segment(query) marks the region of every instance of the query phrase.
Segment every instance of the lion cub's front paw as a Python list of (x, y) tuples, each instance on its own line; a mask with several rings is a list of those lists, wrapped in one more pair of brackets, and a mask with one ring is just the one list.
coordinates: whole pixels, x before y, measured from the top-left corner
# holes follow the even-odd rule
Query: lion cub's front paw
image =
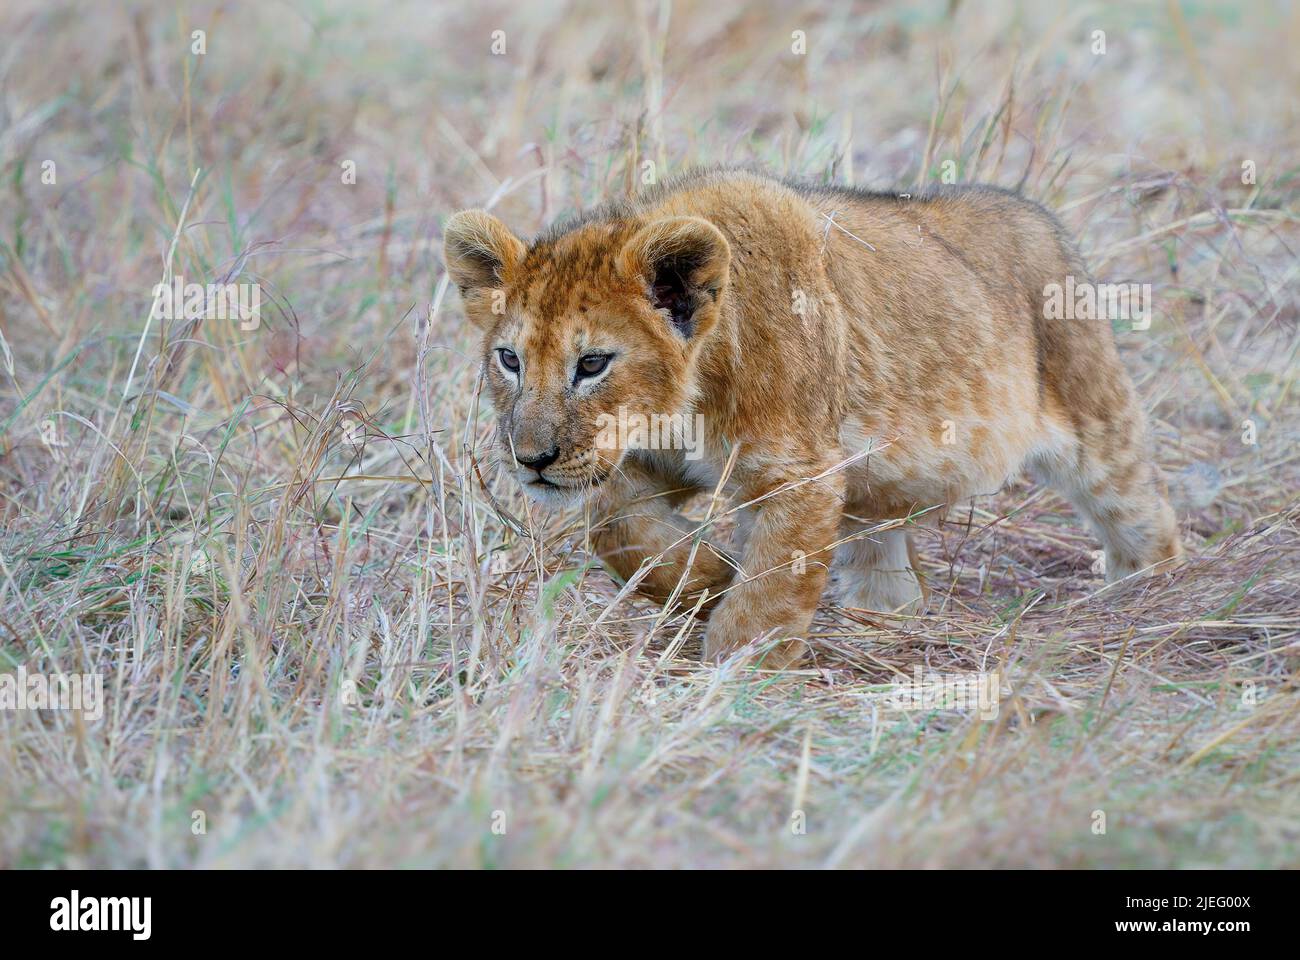
[(887, 570), (878, 568), (861, 571), (846, 571), (842, 576), (840, 588), (840, 601), (843, 606), (883, 613), (892, 613), (909, 616), (921, 613), (925, 605), (923, 588), (915, 571), (909, 568)]
[(735, 604), (730, 604), (725, 600), (717, 607), (711, 616), (704, 640), (704, 660), (712, 662), (721, 662), (756, 639), (769, 636), (782, 638), (774, 645), (769, 641), (760, 642), (755, 659), (756, 665), (764, 669), (782, 670), (796, 666), (810, 654), (808, 644), (799, 637), (783, 636), (783, 630), (757, 624), (754, 618), (738, 610)]

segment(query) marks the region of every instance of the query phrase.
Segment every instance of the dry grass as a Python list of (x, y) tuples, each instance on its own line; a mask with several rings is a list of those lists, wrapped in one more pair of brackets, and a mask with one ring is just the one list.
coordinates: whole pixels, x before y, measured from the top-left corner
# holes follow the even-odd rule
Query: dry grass
[[(366, 5), (316, 1), (277, 4), (93, 5), (6, 3), (0, 17), (0, 313), (5, 371), (0, 399), (0, 670), (102, 672), (109, 702), (100, 722), (69, 713), (0, 710), (0, 866), (405, 865), (1280, 866), (1300, 861), (1300, 539), (1296, 276), (1300, 13), (1286, 4), (951, 4), (789, 6), (544, 4)], [(873, 186), (923, 184), (955, 160), (961, 177), (1015, 186), (1063, 213), (1104, 278), (1152, 283), (1157, 313), (1150, 331), (1118, 330), (1122, 352), (1148, 404), (1194, 562), (1129, 590), (1101, 590), (1090, 537), (1055, 495), (1022, 483), (957, 513), (920, 543), (936, 610), (912, 624), (824, 605), (817, 626), (818, 668), (787, 676), (698, 664), (698, 633), (621, 591), (585, 552), (575, 517), (535, 515), (487, 464), (488, 417), (476, 397), (477, 345), (440, 281), (440, 223), (452, 209), (490, 203), (523, 231), (636, 185), (646, 159), (662, 174), (698, 163), (742, 162)], [(903, 713), (888, 704), (892, 681), (918, 664), (946, 672), (1001, 668), (1013, 691), (994, 720), (952, 710)], [(147, 321), (153, 285), (170, 273), (201, 283), (231, 277), (263, 285), (263, 323)], [(791, 30), (807, 31), (807, 56), (790, 54)], [(189, 53), (193, 29), (206, 29), (206, 54)], [(1090, 52), (1092, 30), (1106, 29), (1107, 54)], [(41, 183), (42, 161), (56, 161), (57, 183)], [(356, 184), (341, 183), (342, 161), (356, 161)], [(499, 28), (507, 53), (488, 53)]]

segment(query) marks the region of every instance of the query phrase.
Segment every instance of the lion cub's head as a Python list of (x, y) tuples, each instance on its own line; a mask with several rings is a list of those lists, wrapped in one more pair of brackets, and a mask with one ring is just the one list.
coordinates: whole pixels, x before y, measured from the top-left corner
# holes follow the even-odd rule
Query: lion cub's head
[(588, 223), (527, 246), (498, 219), (480, 210), (457, 213), (446, 226), (443, 254), (452, 280), (460, 289), (468, 318), (483, 331), (484, 373), (496, 414), (503, 460), (532, 497), (558, 502), (575, 499), (608, 479), (626, 453), (628, 432), (608, 428), (620, 418), (682, 414), (692, 398), (696, 358), (703, 340), (715, 323), (726, 284), (730, 255), (726, 239), (710, 222), (690, 216), (648, 220), (631, 217)]

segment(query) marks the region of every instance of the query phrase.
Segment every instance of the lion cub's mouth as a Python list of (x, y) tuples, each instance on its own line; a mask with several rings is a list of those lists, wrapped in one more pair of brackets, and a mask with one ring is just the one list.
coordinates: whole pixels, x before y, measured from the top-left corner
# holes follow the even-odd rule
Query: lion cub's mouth
[(562, 482), (550, 479), (538, 474), (522, 484), (527, 492), (543, 497), (554, 496), (580, 497), (603, 484), (611, 475), (613, 471), (603, 471), (580, 479), (576, 482)]

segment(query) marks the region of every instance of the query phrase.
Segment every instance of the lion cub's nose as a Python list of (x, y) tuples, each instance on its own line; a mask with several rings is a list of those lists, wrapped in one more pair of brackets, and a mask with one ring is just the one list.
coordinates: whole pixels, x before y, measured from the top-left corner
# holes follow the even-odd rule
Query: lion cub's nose
[(531, 456), (515, 451), (515, 458), (518, 463), (526, 467), (540, 472), (553, 463), (558, 458), (559, 452), (557, 447), (546, 453)]

